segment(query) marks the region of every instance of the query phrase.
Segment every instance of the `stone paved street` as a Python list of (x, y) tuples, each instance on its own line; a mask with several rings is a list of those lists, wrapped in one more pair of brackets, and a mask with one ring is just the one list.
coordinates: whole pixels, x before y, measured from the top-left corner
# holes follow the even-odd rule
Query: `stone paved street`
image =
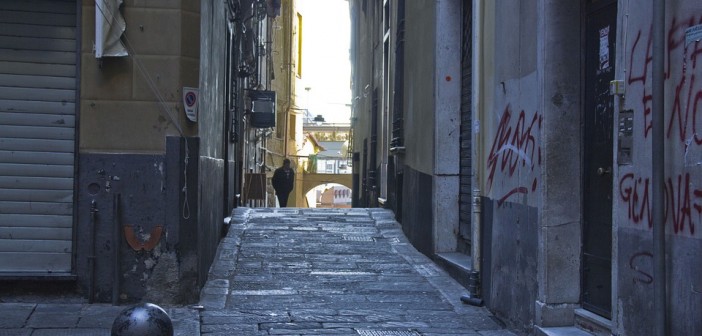
[(201, 297), (201, 335), (470, 335), (477, 336), (510, 335), (486, 309), (462, 304), (460, 298), (466, 291), (433, 262), (410, 245), (390, 212), (382, 209), (235, 209), (230, 230), (218, 250), (218, 254)]
[[(460, 335), (482, 336), (515, 335), (503, 327), (486, 309), (463, 304), (459, 299), (467, 291), (432, 261), (412, 247), (389, 211), (378, 209), (255, 209), (235, 208), (228, 234), (220, 244), (199, 304), (186, 307), (164, 307), (173, 321), (176, 336), (217, 335), (319, 335), (405, 336)], [(109, 335), (114, 318), (128, 306), (113, 306), (105, 304), (88, 304), (81, 297), (14, 297), (10, 295), (0, 295), (0, 336), (83, 335)]]

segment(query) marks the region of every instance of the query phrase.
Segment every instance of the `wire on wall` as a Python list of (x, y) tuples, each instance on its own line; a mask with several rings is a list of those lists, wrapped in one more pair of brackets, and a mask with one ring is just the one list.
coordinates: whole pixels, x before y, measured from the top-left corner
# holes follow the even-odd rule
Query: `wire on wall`
[[(185, 219), (190, 219), (190, 208), (188, 198), (188, 173), (187, 175), (189, 156), (189, 145), (188, 140), (181, 126), (171, 114), (164, 97), (156, 85), (151, 75), (149, 74), (144, 65), (138, 57), (138, 53), (134, 49), (125, 30), (122, 36), (129, 54), (137, 68), (138, 71), (146, 81), (149, 88), (156, 97), (163, 112), (163, 113), (174, 126), (184, 140), (185, 144), (185, 148), (184, 169), (183, 173), (184, 181), (184, 186), (182, 190), (184, 199), (181, 216)], [(100, 11), (101, 15), (106, 19), (112, 18), (116, 18), (116, 13), (105, 13), (104, 8), (96, 4), (96, 6)], [(111, 24), (112, 20), (105, 20)]]

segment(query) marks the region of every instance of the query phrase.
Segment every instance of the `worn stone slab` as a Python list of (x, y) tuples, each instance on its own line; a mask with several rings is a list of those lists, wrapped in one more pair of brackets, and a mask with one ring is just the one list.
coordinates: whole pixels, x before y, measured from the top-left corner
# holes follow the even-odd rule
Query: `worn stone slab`
[(81, 310), (77, 328), (98, 329), (110, 329), (115, 319), (119, 314), (123, 310), (127, 307), (99, 305), (85, 305)]
[(368, 335), (461, 335), (478, 336), (478, 331), (504, 331), (485, 308), (462, 305), (459, 297), (467, 292), (436, 264), (409, 244), (392, 212), (385, 209), (249, 209), (247, 220), (242, 220), (236, 248), (222, 247), (218, 258), (230, 260), (234, 263), (227, 266), (232, 275), (220, 277), (224, 272), (215, 267), (216, 276), (209, 278), (220, 282), (206, 285), (201, 303), (210, 304), (201, 314), (202, 335), (358, 335), (365, 329)]
[(73, 314), (66, 312), (58, 312), (54, 311), (48, 312), (41, 312), (35, 311), (30, 317), (25, 327), (37, 329), (48, 328), (76, 328), (79, 320), (78, 313)]
[(6, 329), (2, 328), (4, 329), (0, 329), (0, 336), (30, 336), (32, 332), (32, 329), (16, 329), (10, 328)]
[(0, 329), (7, 329), (22, 328), (27, 322), (31, 313), (33, 312), (36, 306), (35, 304), (15, 303), (4, 303), (0, 305), (0, 316), (3, 316), (0, 319)]
[(200, 331), (202, 335), (209, 335), (213, 334), (222, 335), (267, 335), (266, 331), (259, 330), (258, 325), (256, 324), (250, 324), (238, 323), (236, 324), (203, 324)]
[(37, 329), (30, 335), (35, 336), (111, 336), (111, 329)]
[(331, 322), (340, 323), (355, 323), (366, 322), (362, 316), (353, 316), (331, 315), (307, 314), (293, 314), (292, 319), (293, 322), (312, 322), (327, 323)]
[(226, 304), (227, 296), (225, 295), (203, 294), (201, 294), (199, 303), (204, 307), (210, 309), (221, 309), (225, 308)]

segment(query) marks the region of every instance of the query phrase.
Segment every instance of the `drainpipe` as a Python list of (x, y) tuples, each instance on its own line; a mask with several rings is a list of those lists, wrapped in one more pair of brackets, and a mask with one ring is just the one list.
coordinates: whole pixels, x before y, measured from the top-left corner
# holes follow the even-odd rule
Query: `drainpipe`
[(112, 305), (118, 305), (119, 303), (121, 259), (120, 260), (121, 246), (121, 237), (120, 230), (121, 226), (120, 221), (120, 206), (119, 206), (121, 194), (113, 195), (113, 277), (112, 300)]
[[(284, 14), (283, 24), (290, 30), (285, 35), (284, 46), (283, 48), (286, 52), (284, 61), (285, 65), (284, 68), (286, 72), (286, 106), (284, 110), (285, 118), (283, 136), (284, 140), (283, 159), (288, 157), (289, 125), (290, 111), (293, 106), (292, 100), (293, 90), (292, 85), (293, 87), (293, 63), (292, 65), (293, 55), (292, 44), (293, 16), (295, 12), (292, 1), (286, 5), (288, 8), (289, 13)], [(299, 62), (302, 60), (296, 60)]]
[(476, 306), (482, 306), (484, 302), (481, 296), (480, 289), (481, 255), (481, 235), (482, 217), (480, 191), (478, 188), (474, 188), (472, 198), (471, 238), (472, 271), (470, 272), (468, 284), (469, 295), (463, 296), (461, 297), (461, 301), (468, 304)]
[(665, 21), (665, 0), (654, 0), (652, 9), (653, 15), (653, 42), (652, 73), (653, 77), (652, 88), (652, 120), (653, 126), (652, 133), (652, 187), (653, 199), (652, 206), (653, 218), (654, 294), (655, 328), (655, 335), (662, 336), (666, 335), (667, 326), (666, 281), (665, 237), (664, 208), (665, 204), (664, 193), (664, 164), (665, 160), (664, 149), (664, 79), (665, 37), (664, 33)]
[[(482, 233), (482, 208), (480, 192), (480, 168), (475, 165), (472, 167), (473, 175), (470, 182), (473, 187), (472, 194), (471, 239), (471, 248), (472, 270), (469, 276), (469, 295), (461, 296), (461, 301), (468, 304), (481, 307), (484, 303), (481, 293), (481, 279), (482, 243), (481, 239)], [(480, 87), (481, 89), (480, 75), (476, 75), (482, 68), (482, 57), (480, 56), (482, 41), (482, 33), (483, 1), (473, 1), (472, 8), (472, 32), (473, 38), (471, 67), (473, 72), (472, 85), (473, 90), (472, 97), (472, 115), (471, 120), (475, 121), (480, 120)], [(472, 150), (472, 157), (471, 162), (481, 162), (479, 155), (480, 138), (479, 133), (479, 129), (473, 127), (471, 144)]]
[(89, 302), (91, 305), (94, 301), (95, 295), (95, 265), (96, 261), (95, 250), (96, 242), (95, 244), (96, 236), (96, 218), (98, 210), (97, 207), (97, 202), (93, 199), (90, 206), (90, 240), (91, 238), (90, 248), (88, 256), (89, 270), (89, 279), (88, 290)]

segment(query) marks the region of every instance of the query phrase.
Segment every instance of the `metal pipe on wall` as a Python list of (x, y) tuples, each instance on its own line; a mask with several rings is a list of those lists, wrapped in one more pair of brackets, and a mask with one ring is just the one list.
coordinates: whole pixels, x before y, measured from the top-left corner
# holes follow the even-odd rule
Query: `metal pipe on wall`
[(653, 219), (654, 291), (655, 335), (662, 336), (666, 335), (667, 326), (666, 273), (664, 209), (665, 204), (664, 193), (664, 164), (665, 160), (664, 147), (665, 136), (663, 127), (664, 123), (664, 79), (665, 39), (664, 31), (665, 23), (665, 0), (654, 0), (652, 9), (653, 19), (653, 40), (652, 75), (653, 79), (652, 86), (652, 121), (653, 127), (652, 132), (652, 186), (653, 200), (652, 205)]
[(95, 267), (96, 261), (95, 250), (96, 242), (95, 242), (97, 234), (96, 225), (96, 219), (98, 210), (97, 207), (97, 202), (93, 199), (90, 206), (90, 251), (88, 255), (89, 271), (88, 295), (89, 299), (89, 303), (93, 304), (95, 295)]
[(121, 260), (120, 261), (121, 243), (121, 239), (120, 230), (121, 226), (120, 221), (120, 208), (119, 206), (121, 194), (113, 195), (113, 275), (112, 298), (112, 305), (119, 305), (120, 278)]
[(481, 250), (482, 246), (481, 242), (482, 210), (480, 192), (478, 188), (473, 189), (472, 206), (471, 231), (471, 246), (472, 268), (469, 280), (469, 294), (461, 297), (462, 302), (475, 306), (482, 306), (484, 303), (481, 293)]
[[(473, 165), (472, 170), (471, 186), (473, 186), (472, 195), (471, 236), (471, 249), (472, 269), (470, 282), (472, 290), (469, 297), (461, 298), (463, 302), (478, 306), (483, 305), (483, 301), (481, 291), (481, 282), (482, 276), (481, 272), (482, 254), (482, 207), (480, 191), (480, 168)], [(482, 57), (475, 52), (481, 50), (482, 39), (483, 1), (473, 1), (472, 6), (472, 35), (473, 41), (471, 60), (471, 67), (474, 71), (478, 69), (482, 69)], [(471, 120), (475, 121), (480, 120), (480, 76), (474, 75), (472, 79), (472, 93)], [(476, 128), (473, 128), (471, 141), (472, 153), (472, 162), (479, 162), (479, 154), (480, 134)]]
[(285, 86), (286, 92), (286, 106), (284, 109), (284, 129), (282, 133), (284, 139), (283, 144), (283, 158), (288, 158), (289, 127), (289, 120), (291, 113), (291, 109), (293, 106), (292, 98), (293, 92), (292, 84), (293, 80), (293, 73), (294, 69), (291, 60), (293, 60), (292, 40), (293, 18), (294, 8), (292, 8), (292, 2), (286, 2), (283, 8), (283, 14), (284, 16), (283, 23), (285, 27), (291, 30), (285, 34), (283, 49), (285, 55), (283, 60), (284, 64), (284, 70), (286, 73), (286, 82)]

